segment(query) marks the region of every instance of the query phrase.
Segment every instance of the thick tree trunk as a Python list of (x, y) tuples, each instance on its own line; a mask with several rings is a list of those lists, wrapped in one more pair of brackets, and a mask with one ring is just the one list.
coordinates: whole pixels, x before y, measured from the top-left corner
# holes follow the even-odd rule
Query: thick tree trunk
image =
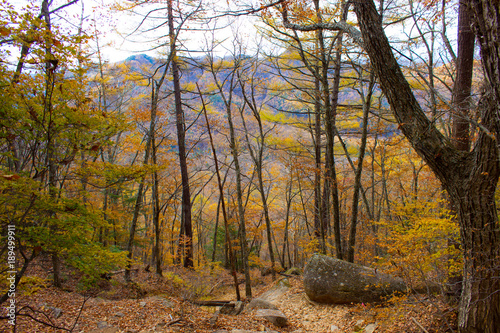
[(499, 176), (498, 150), (496, 140), (491, 136), (498, 128), (497, 123), (500, 92), (499, 36), (500, 10), (495, 1), (477, 1), (476, 10), (490, 13), (480, 21), (480, 17), (476, 11), (477, 26), (487, 25), (486, 29), (479, 34), (481, 42), (490, 41), (485, 50), (482, 45), (483, 61), (488, 74), (493, 73), (489, 78), (491, 89), (487, 93), (481, 105), (481, 123), (485, 130), (480, 132), (472, 152), (466, 152), (455, 149), (428, 119), (417, 102), (408, 83), (394, 57), (374, 4), (372, 0), (364, 0), (353, 3), (364, 41), (363, 45), (369, 56), (380, 82), (381, 87), (389, 102), (402, 131), (414, 148), (427, 163), (441, 181), (457, 211), (464, 256), (464, 273), (463, 288), (459, 311), (459, 332), (484, 332), (489, 333), (500, 332), (500, 301), (499, 228), (494, 195)]
[(491, 177), (481, 177), (485, 178), (474, 183), (470, 180), (463, 187), (453, 186), (448, 192), (457, 211), (462, 233), (462, 245), (464, 253), (464, 261), (462, 294), (459, 309), (459, 326), (460, 332), (474, 333), (478, 332), (500, 332), (500, 289), (499, 278), (500, 274), (499, 249), (500, 245), (499, 238), (496, 208), (494, 198), (495, 186), (496, 182), (492, 182)]

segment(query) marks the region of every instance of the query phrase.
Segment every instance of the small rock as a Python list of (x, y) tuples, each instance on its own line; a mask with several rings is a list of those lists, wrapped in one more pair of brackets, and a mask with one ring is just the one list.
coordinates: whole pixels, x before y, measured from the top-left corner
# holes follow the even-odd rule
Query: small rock
[(126, 316), (124, 314), (120, 312), (117, 312), (113, 315), (116, 317), (121, 317), (119, 318)]
[(175, 303), (168, 299), (166, 299), (162, 302), (165, 307), (169, 308), (173, 308), (175, 307)]
[(63, 312), (62, 309), (55, 307), (50, 306), (46, 306), (46, 308), (52, 311), (52, 313), (56, 319), (60, 317), (61, 316)]
[(139, 302), (139, 304), (141, 307), (145, 307), (146, 306), (146, 302)]
[(336, 333), (341, 331), (340, 330), (338, 326), (334, 325), (333, 324), (330, 328), (330, 332)]
[(97, 326), (99, 329), (103, 329), (108, 327), (108, 323), (106, 321), (102, 321), (98, 323)]
[(228, 306), (222, 306), (220, 309), (220, 313), (230, 315), (238, 315), (242, 310), (244, 305), (243, 302), (239, 301), (233, 302), (235, 301), (231, 301)]
[(275, 326), (279, 327), (283, 327), (287, 325), (287, 318), (282, 312), (278, 310), (264, 309), (258, 309), (256, 313), (257, 317), (262, 317), (274, 324)]
[(288, 278), (284, 278), (280, 280), (279, 280), (277, 285), (280, 287), (290, 288), (291, 286), (290, 282), (289, 282)]
[(374, 323), (367, 325), (365, 328), (365, 329), (364, 333), (371, 333), (375, 332), (376, 328), (377, 328), (377, 324), (375, 323)]
[(283, 274), (292, 275), (298, 275), (296, 276), (302, 275), (302, 271), (301, 269), (296, 267), (293, 267), (289, 269)]
[(278, 310), (278, 308), (272, 303), (268, 301), (261, 298), (255, 298), (250, 301), (246, 308), (250, 310), (253, 309), (269, 309)]
[(97, 332), (101, 333), (118, 333), (121, 331), (117, 328), (113, 327), (109, 327), (102, 329)]
[(359, 321), (358, 319), (356, 323), (353, 328), (355, 332), (361, 331), (363, 330), (363, 326), (365, 321), (361, 319)]
[[(90, 333), (118, 333), (121, 331), (117, 328), (113, 327), (108, 327), (104, 328), (101, 328), (87, 332)], [(138, 331), (136, 331), (132, 333), (136, 333)], [(125, 332), (128, 333), (128, 331)]]
[(213, 327), (215, 327), (215, 326), (217, 322), (220, 311), (221, 310), (217, 310), (209, 320), (209, 324)]

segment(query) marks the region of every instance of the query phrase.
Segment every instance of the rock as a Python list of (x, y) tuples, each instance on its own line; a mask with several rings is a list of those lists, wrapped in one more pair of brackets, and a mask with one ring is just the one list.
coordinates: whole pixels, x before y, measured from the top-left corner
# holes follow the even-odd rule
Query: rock
[(324, 255), (314, 254), (307, 264), (304, 271), (304, 288), (307, 295), (311, 300), (321, 303), (329, 303), (338, 304), (379, 301), (385, 296), (393, 294), (395, 292), (404, 292), (406, 288), (404, 283), (401, 279), (385, 274), (378, 272), (374, 269), (332, 258)]
[(272, 269), (271, 267), (264, 267), (260, 269), (261, 276), (264, 276), (271, 275), (273, 270)]
[(45, 307), (50, 310), (51, 310), (52, 313), (55, 319), (59, 318), (62, 314), (63, 313), (62, 309), (55, 307), (49, 306)]
[(98, 323), (97, 326), (99, 329), (103, 329), (108, 327), (108, 323), (106, 321), (102, 321)]
[(354, 330), (355, 332), (362, 331), (363, 329), (363, 325), (365, 321), (361, 319), (359, 320), (357, 320), (356, 324), (354, 326)]
[(139, 304), (141, 307), (145, 307), (146, 306), (146, 302), (139, 302)]
[(285, 279), (280, 279), (273, 287), (261, 295), (260, 294), (260, 298), (269, 302), (276, 302), (283, 297), (284, 294), (289, 290), (290, 286), (288, 279), (284, 278)]
[(118, 333), (121, 331), (117, 328), (113, 327), (104, 327), (106, 328), (101, 328), (94, 330), (93, 330), (88, 333)]
[(107, 327), (107, 328), (100, 330), (99, 333), (118, 333), (121, 331), (118, 328), (114, 327)]
[(50, 306), (45, 302), (42, 303), (38, 305), (42, 311), (45, 310), (49, 310), (56, 319), (60, 317), (61, 316), (63, 312), (62, 309), (55, 307)]
[(293, 267), (289, 269), (283, 274), (290, 275), (294, 275), (298, 276), (302, 275), (302, 271), (301, 269), (296, 267)]
[(330, 330), (330, 332), (335, 333), (336, 333), (340, 332), (340, 328), (339, 327), (335, 325), (331, 325)]
[(365, 328), (364, 333), (371, 333), (375, 332), (376, 328), (377, 328), (377, 324), (375, 323), (374, 323), (367, 325)]
[(250, 310), (259, 309), (267, 309), (278, 310), (278, 307), (272, 303), (264, 299), (260, 298), (254, 298), (256, 299), (252, 299), (248, 305), (247, 304), (246, 309)]
[(120, 318), (126, 316), (124, 314), (120, 312), (116, 312), (114, 315), (115, 317), (119, 317)]
[[(262, 331), (245, 330), (241, 329), (234, 329), (230, 331), (231, 332), (224, 330), (220, 330), (213, 332), (216, 333), (261, 333)], [(267, 329), (264, 331), (274, 333), (279, 333), (279, 332)]]
[(168, 299), (165, 299), (162, 304), (167, 308), (173, 308), (175, 307), (175, 303), (172, 301)]
[(239, 301), (231, 301), (228, 306), (222, 306), (220, 309), (220, 313), (230, 315), (238, 315), (243, 310), (244, 304), (243, 302)]
[(282, 312), (278, 310), (264, 309), (260, 309), (255, 312), (258, 317), (262, 317), (274, 324), (275, 326), (279, 327), (283, 327), (287, 325), (287, 318)]

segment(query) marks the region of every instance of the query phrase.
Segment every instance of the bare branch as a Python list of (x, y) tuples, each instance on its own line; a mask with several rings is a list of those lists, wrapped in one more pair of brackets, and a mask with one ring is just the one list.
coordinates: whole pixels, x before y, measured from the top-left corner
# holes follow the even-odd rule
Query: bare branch
[(362, 36), (360, 31), (353, 26), (344, 21), (329, 23), (319, 23), (304, 25), (291, 23), (288, 19), (288, 13), (286, 7), (282, 10), (282, 15), (284, 27), (298, 31), (304, 31), (304, 32), (320, 30), (320, 29), (334, 31), (342, 31), (347, 33), (358, 45), (363, 46), (364, 44)]

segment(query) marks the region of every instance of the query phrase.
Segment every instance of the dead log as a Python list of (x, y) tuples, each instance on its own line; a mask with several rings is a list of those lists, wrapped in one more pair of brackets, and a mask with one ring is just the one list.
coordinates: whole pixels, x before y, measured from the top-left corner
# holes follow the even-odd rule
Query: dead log
[(232, 304), (231, 301), (189, 301), (193, 304), (201, 306), (216, 306), (233, 307), (235, 306), (234, 301)]

